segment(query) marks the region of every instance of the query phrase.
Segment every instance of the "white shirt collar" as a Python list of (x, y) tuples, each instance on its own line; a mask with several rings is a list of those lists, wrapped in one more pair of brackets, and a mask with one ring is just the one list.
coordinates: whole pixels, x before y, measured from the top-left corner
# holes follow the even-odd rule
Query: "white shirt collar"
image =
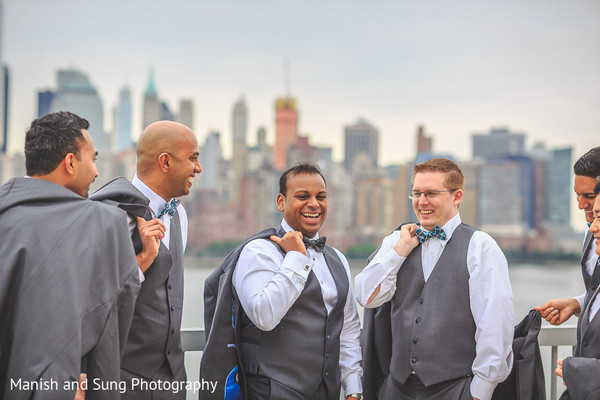
[(164, 206), (167, 201), (157, 194), (151, 189), (143, 182), (139, 178), (136, 173), (132, 180), (132, 184), (145, 196), (149, 199), (149, 206), (152, 210), (154, 212), (154, 216), (158, 215)]
[[(281, 225), (285, 232), (293, 231), (294, 229), (290, 227), (290, 226), (285, 219), (282, 219)], [(319, 233), (317, 232), (315, 236), (311, 239), (318, 239), (319, 237)]]

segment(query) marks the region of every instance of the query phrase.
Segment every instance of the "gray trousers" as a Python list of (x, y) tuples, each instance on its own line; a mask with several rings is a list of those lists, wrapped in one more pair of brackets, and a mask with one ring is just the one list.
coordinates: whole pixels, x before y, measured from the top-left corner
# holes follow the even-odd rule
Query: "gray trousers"
[(316, 392), (308, 397), (301, 394), (277, 381), (264, 377), (250, 374), (246, 374), (246, 384), (248, 400), (339, 400), (339, 392), (328, 397), (326, 387), (323, 381)]
[(412, 374), (404, 384), (399, 383), (390, 374), (383, 383), (378, 396), (378, 400), (472, 400), (472, 396), (470, 392), (470, 385), (472, 378), (471, 376), (456, 379), (439, 383), (426, 388), (417, 375)]
[[(127, 382), (126, 391), (120, 395), (122, 400), (186, 400), (186, 391), (185, 387), (186, 379), (185, 367), (181, 368), (176, 377), (172, 376), (170, 368), (166, 360), (151, 381), (125, 370), (121, 369), (121, 382)], [(158, 381), (162, 382), (162, 387), (158, 387)], [(173, 382), (180, 384), (174, 388)]]

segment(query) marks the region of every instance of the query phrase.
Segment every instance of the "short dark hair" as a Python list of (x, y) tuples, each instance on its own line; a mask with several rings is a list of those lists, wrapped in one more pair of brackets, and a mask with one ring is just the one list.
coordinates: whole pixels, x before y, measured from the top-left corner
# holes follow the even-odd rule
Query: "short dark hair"
[(326, 181), (318, 165), (310, 163), (304, 162), (303, 163), (299, 163), (292, 167), (286, 170), (281, 176), (279, 182), (279, 191), (285, 198), (287, 190), (287, 184), (288, 174), (293, 176), (304, 173), (309, 174), (319, 174), (322, 178), (326, 185)]
[(573, 167), (574, 173), (575, 175), (595, 178), (600, 175), (600, 147), (596, 147), (589, 150), (576, 161)]
[(25, 141), (25, 154), (26, 172), (28, 176), (34, 176), (45, 175), (53, 172), (67, 154), (73, 153), (79, 160), (81, 143), (84, 139), (82, 129), (89, 129), (89, 123), (87, 120), (67, 111), (50, 113), (34, 120), (26, 132)]
[(598, 176), (597, 178), (596, 176), (596, 181), (595, 185), (593, 189), (593, 193), (597, 196), (600, 192), (600, 176)]

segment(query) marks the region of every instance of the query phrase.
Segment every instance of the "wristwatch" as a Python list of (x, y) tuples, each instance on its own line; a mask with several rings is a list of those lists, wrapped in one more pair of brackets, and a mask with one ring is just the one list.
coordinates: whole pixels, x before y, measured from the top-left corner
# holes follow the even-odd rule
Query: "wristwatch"
[(358, 400), (363, 400), (363, 394), (361, 393), (351, 393), (353, 394), (348, 394), (346, 397), (347, 400), (349, 397), (353, 397), (357, 399)]

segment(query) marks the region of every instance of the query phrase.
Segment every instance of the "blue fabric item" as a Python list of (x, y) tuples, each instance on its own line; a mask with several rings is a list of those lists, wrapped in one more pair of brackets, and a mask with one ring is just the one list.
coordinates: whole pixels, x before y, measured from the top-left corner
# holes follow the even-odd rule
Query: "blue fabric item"
[(418, 239), (420, 243), (422, 243), (433, 237), (437, 237), (441, 240), (447, 240), (447, 238), (446, 234), (442, 228), (438, 225), (436, 225), (433, 230), (429, 232), (423, 229), (419, 228), (416, 229), (416, 234)]

